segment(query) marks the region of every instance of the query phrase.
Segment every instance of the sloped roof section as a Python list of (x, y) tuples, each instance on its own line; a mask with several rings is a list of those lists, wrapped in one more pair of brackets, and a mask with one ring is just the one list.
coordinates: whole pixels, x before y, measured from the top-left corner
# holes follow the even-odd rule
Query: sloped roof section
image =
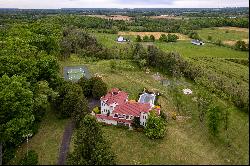
[(116, 104), (121, 105), (125, 103), (128, 98), (128, 94), (126, 92), (122, 91), (121, 92), (118, 88), (114, 88), (110, 90), (105, 96), (101, 97), (102, 98), (100, 99), (109, 105), (114, 103), (118, 103)]
[(127, 102), (122, 105), (119, 105), (114, 109), (113, 114), (123, 114), (136, 116), (140, 116), (141, 112), (143, 112), (148, 113), (151, 109), (151, 107), (149, 103), (145, 103), (131, 102)]

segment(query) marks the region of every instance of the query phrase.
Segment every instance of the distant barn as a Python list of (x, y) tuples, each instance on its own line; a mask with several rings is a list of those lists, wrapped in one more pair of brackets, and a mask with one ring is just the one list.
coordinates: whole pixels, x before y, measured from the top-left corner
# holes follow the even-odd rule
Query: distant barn
[(193, 39), (191, 42), (192, 44), (197, 45), (204, 45), (205, 43), (199, 40)]
[(129, 42), (129, 39), (125, 39), (124, 37), (120, 36), (117, 38), (117, 42)]

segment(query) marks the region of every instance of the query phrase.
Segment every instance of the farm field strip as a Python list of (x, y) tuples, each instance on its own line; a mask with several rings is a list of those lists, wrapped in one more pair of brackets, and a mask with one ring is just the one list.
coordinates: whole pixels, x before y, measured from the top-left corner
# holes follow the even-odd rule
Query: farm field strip
[[(138, 35), (142, 37), (147, 35), (148, 36), (152, 35), (155, 36), (156, 39), (159, 39), (162, 34), (166, 34), (167, 35), (168, 33), (162, 32), (129, 32), (131, 31), (124, 32), (120, 31), (119, 33), (118, 31), (118, 35), (122, 35), (127, 36), (127, 35), (132, 36), (130, 35), (135, 36), (137, 36)], [(177, 40), (189, 40), (191, 39), (187, 36), (179, 33), (170, 33), (168, 34), (174, 34), (178, 36), (180, 38)]]
[(231, 27), (218, 27), (218, 29), (229, 30), (231, 30), (241, 32), (249, 32), (249, 29), (247, 28)]

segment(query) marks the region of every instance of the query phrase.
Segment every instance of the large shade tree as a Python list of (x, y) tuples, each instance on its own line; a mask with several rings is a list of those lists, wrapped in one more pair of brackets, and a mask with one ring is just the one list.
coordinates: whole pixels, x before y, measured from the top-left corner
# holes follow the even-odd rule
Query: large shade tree
[(1, 138), (0, 136), (0, 141), (1, 147), (3, 144), (3, 164), (9, 159), (6, 159), (5, 154), (8, 153), (8, 150), (20, 144), (23, 140), (23, 135), (24, 135), (30, 132), (35, 119), (33, 112), (34, 101), (33, 100), (33, 93), (30, 89), (30, 85), (29, 84), (24, 77), (13, 76), (11, 78), (5, 75), (0, 78), (0, 132)]

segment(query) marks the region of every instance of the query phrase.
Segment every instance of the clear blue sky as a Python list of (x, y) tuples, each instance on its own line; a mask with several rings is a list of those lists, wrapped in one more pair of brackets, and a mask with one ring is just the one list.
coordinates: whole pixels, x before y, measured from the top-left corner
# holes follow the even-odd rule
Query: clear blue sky
[(111, 8), (201, 8), (234, 7), (249, 7), (249, 0), (0, 0), (0, 8), (56, 8)]

